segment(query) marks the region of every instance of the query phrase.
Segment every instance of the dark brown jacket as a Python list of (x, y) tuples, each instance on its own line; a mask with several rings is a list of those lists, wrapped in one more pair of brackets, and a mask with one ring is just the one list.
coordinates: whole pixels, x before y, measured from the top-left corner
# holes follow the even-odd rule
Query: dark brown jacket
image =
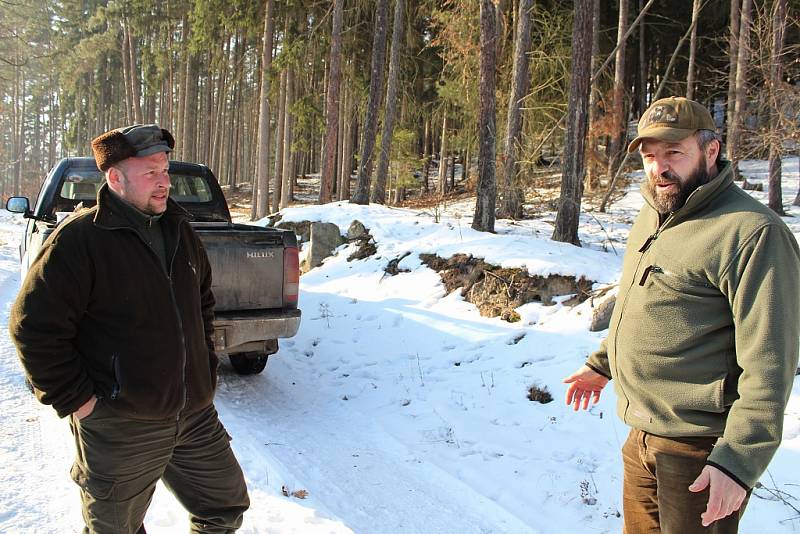
[(32, 265), (10, 314), (9, 330), (39, 401), (53, 406), (61, 418), (73, 412), (95, 394), (115, 412), (140, 420), (161, 420), (199, 411), (212, 403), (216, 380), (217, 358), (212, 349), (214, 295), (211, 291), (211, 271), (204, 247), (186, 219), (188, 214), (171, 199), (161, 221), (169, 272), (165, 271), (158, 257), (133, 226), (105, 185), (100, 191), (98, 205), (70, 217), (55, 230)]

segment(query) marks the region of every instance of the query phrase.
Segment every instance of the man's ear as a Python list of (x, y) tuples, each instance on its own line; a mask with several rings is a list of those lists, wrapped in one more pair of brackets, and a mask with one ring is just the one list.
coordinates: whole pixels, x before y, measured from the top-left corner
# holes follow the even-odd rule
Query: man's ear
[(707, 165), (709, 171), (716, 166), (716, 161), (721, 149), (721, 145), (719, 140), (715, 139), (709, 142), (705, 148), (705, 154)]
[(106, 178), (111, 188), (115, 189), (119, 187), (120, 181), (123, 176), (122, 172), (115, 166), (108, 167), (106, 174)]

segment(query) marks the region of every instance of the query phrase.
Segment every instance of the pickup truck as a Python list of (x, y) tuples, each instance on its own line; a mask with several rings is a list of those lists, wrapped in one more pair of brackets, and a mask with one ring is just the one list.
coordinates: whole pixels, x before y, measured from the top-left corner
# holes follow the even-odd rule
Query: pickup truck
[[(278, 351), (278, 338), (293, 337), (299, 328), (301, 312), (298, 308), (299, 269), (297, 239), (292, 231), (233, 223), (223, 192), (211, 170), (205, 165), (171, 161), (169, 170), (171, 181), (170, 196), (193, 216), (191, 224), (204, 244), (212, 267), (212, 287), (215, 297), (214, 343), (217, 355), (228, 355), (233, 368), (240, 374), (257, 374), (264, 370), (269, 355)], [(45, 241), (59, 223), (80, 206), (89, 207), (95, 205), (97, 192), (104, 181), (104, 176), (90, 156), (61, 159), (46, 176), (33, 209), (26, 197), (11, 197), (6, 206), (9, 211), (23, 214), (28, 221), (20, 248), (21, 269), (23, 277)]]

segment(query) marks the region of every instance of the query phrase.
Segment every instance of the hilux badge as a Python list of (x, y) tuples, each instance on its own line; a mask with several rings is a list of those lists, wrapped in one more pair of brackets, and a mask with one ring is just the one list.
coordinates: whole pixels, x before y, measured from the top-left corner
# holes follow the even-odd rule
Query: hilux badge
[(254, 251), (246, 253), (246, 257), (250, 259), (261, 258), (274, 258), (274, 251)]

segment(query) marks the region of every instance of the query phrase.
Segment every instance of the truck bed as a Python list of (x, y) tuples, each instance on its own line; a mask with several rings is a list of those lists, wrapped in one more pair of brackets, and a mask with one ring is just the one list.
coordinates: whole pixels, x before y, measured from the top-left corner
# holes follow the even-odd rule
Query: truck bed
[[(273, 229), (242, 224), (222, 223), (192, 223), (206, 249), (212, 269), (212, 287), (216, 300), (215, 312), (255, 310), (283, 307), (284, 262), (283, 251), (287, 245), (286, 241), (292, 237), (283, 232)], [(296, 246), (296, 242), (288, 246)]]

